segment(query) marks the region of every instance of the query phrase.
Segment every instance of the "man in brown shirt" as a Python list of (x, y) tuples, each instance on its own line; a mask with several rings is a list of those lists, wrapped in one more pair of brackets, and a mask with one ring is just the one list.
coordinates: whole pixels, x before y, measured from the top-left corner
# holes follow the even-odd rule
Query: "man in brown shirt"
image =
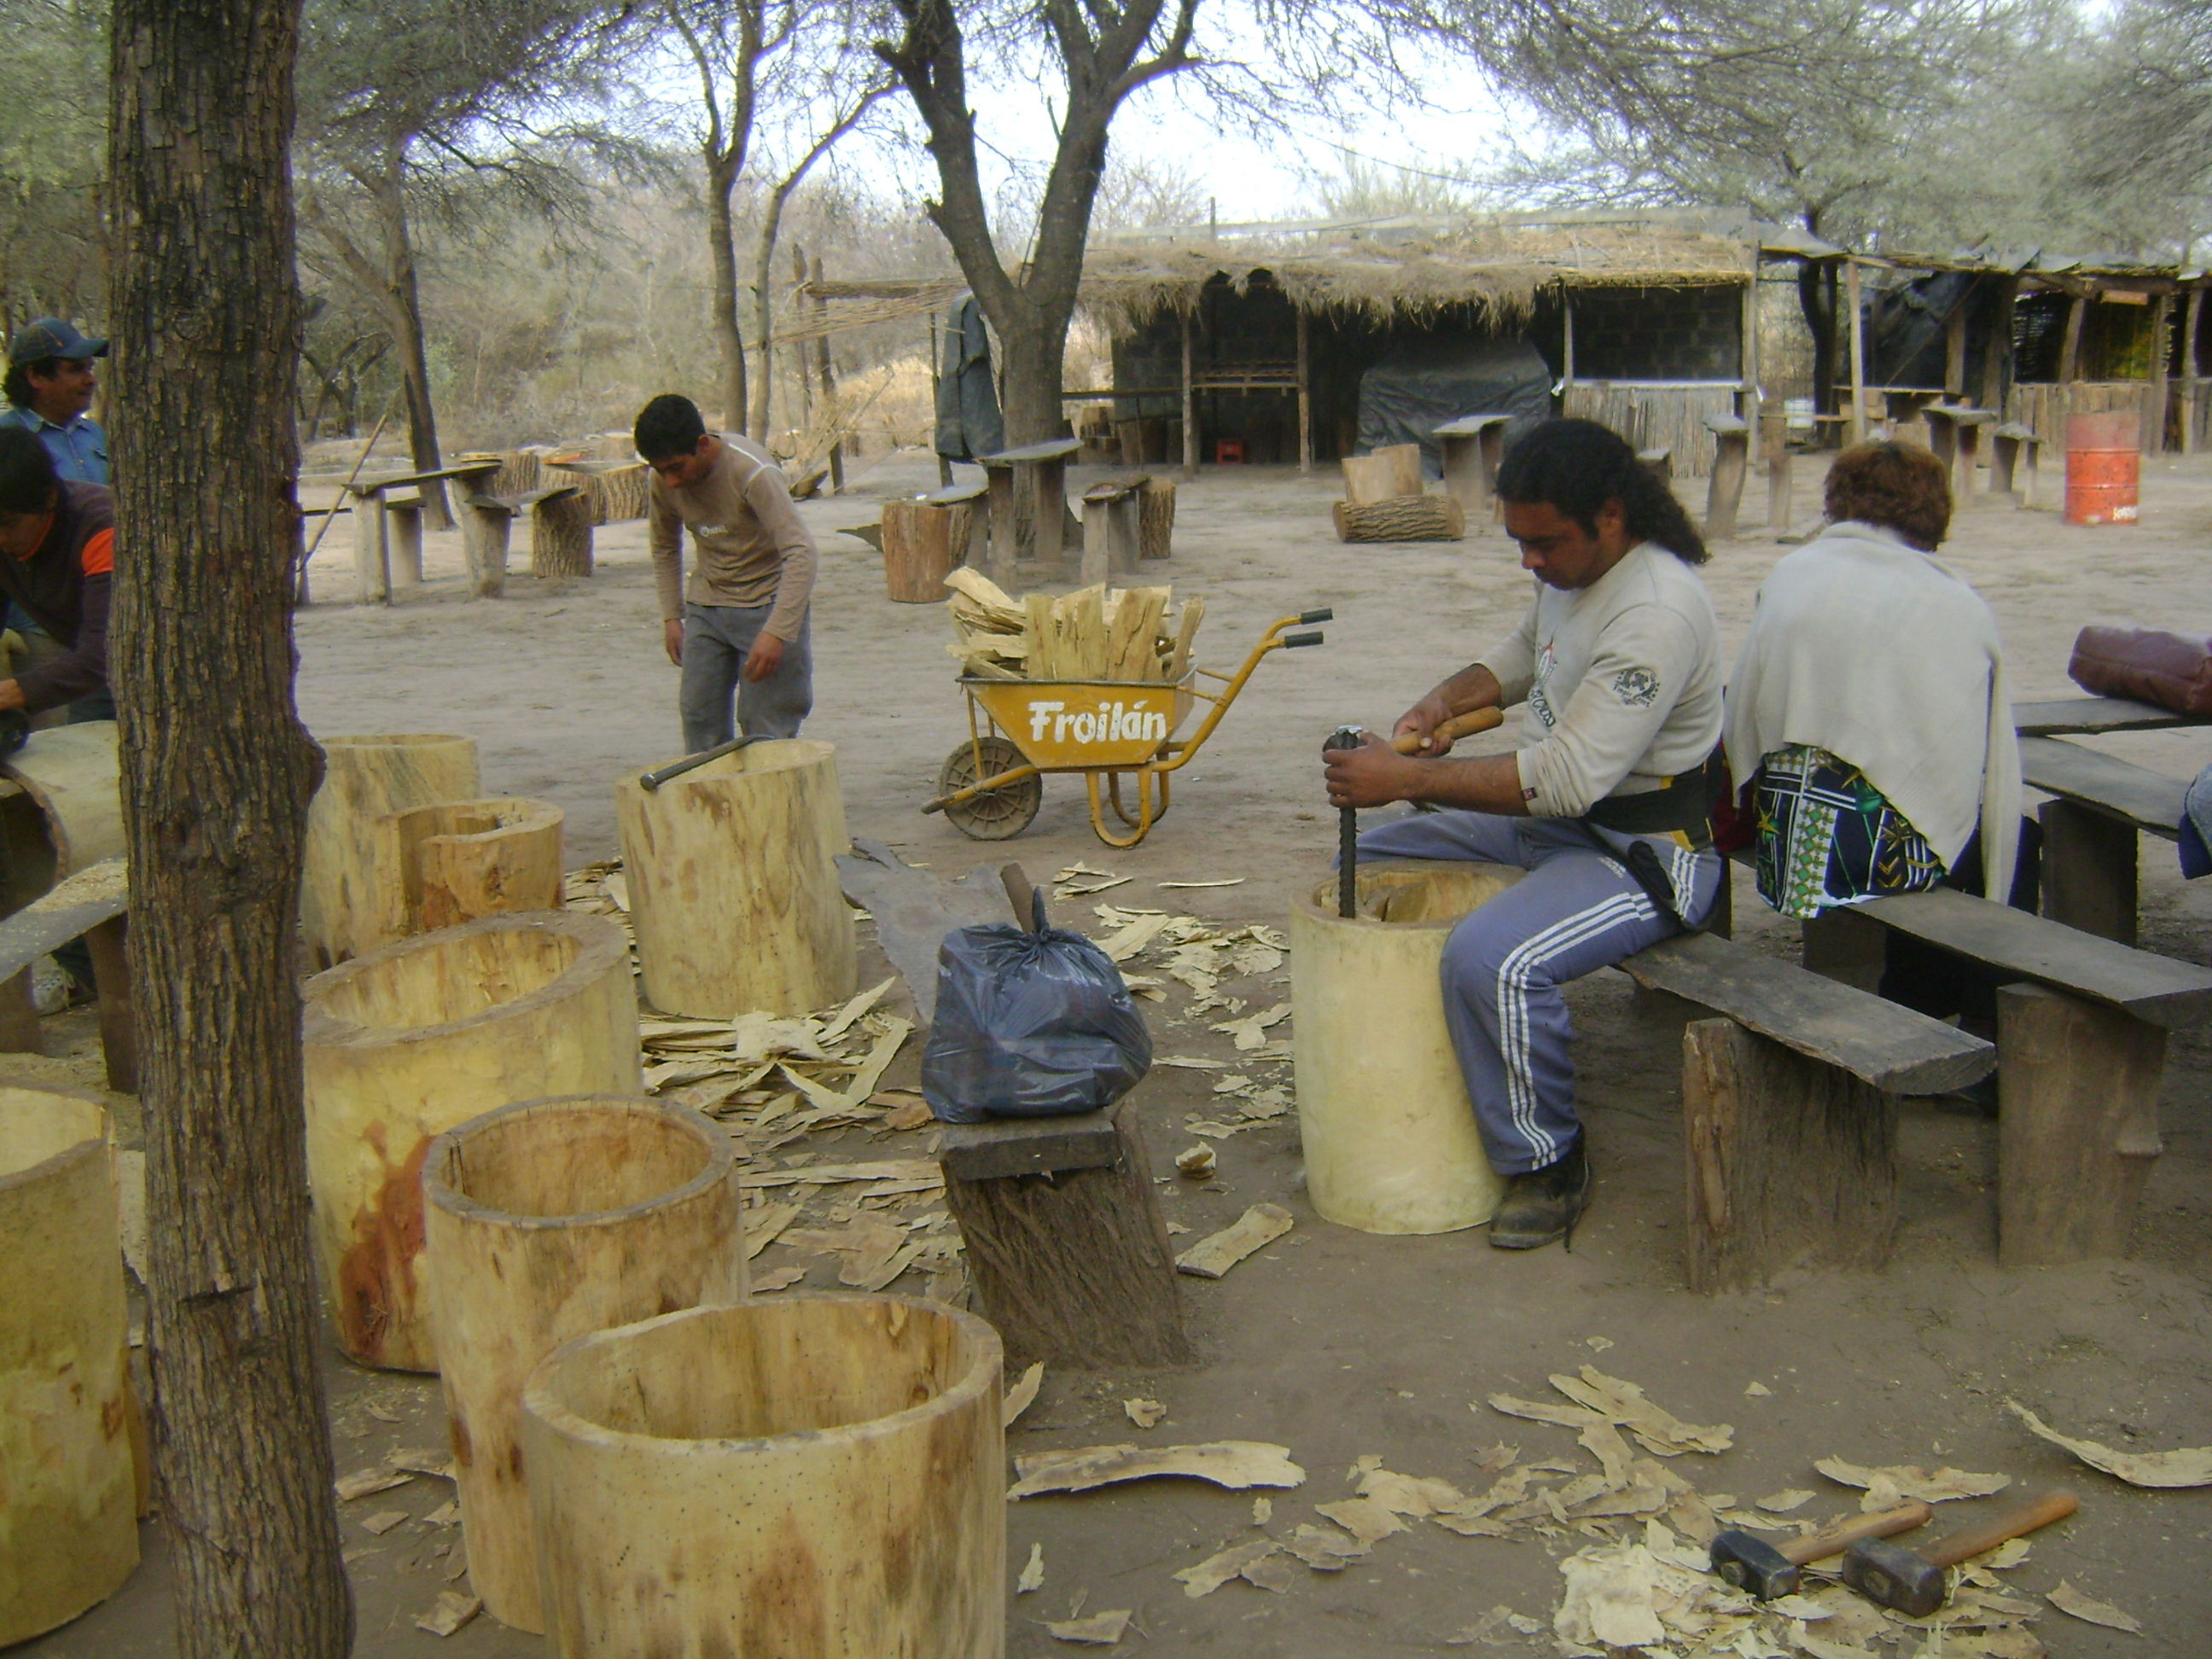
[[(737, 719), (749, 735), (794, 738), (812, 704), (809, 609), (817, 554), (773, 457), (745, 438), (708, 433), (696, 404), (678, 394), (653, 398), (636, 419), (633, 441), (653, 474), (648, 488), (648, 540), (655, 569), (667, 653), (682, 669), (679, 704), (687, 751), (696, 753), (732, 740)], [(683, 534), (688, 526), (696, 553), (688, 589), (683, 579)]]

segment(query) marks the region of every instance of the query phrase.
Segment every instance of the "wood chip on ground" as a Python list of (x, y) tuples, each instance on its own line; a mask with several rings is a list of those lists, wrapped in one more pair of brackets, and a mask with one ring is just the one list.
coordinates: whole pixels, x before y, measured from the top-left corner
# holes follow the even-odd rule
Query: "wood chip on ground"
[(1279, 1206), (1264, 1202), (1249, 1206), (1232, 1226), (1210, 1236), (1176, 1256), (1176, 1264), (1180, 1273), (1215, 1280), (1263, 1247), (1291, 1231), (1295, 1222), (1288, 1212)]
[(1157, 1477), (1188, 1477), (1232, 1489), (1299, 1486), (1306, 1472), (1290, 1459), (1286, 1448), (1265, 1443), (1231, 1441), (1142, 1449), (1130, 1443), (1055, 1450), (1015, 1458), (1018, 1480), (1007, 1495), (1017, 1499), (1048, 1493), (1080, 1492), (1110, 1484)]
[(2070, 1437), (2053, 1430), (2019, 1401), (2007, 1399), (2007, 1407), (2037, 1436), (2069, 1450), (2085, 1463), (2141, 1487), (2178, 1488), (2212, 1485), (2212, 1447), (2186, 1448), (2156, 1453), (2124, 1453), (2094, 1441)]
[(1010, 1427), (1032, 1404), (1038, 1392), (1045, 1369), (1043, 1361), (1031, 1363), (1015, 1383), (1006, 1391), (1002, 1404), (1002, 1427)]
[(416, 1627), (440, 1638), (451, 1637), (473, 1620), (482, 1610), (483, 1604), (477, 1597), (451, 1590), (441, 1592), (436, 1601), (428, 1612), (414, 1619)]

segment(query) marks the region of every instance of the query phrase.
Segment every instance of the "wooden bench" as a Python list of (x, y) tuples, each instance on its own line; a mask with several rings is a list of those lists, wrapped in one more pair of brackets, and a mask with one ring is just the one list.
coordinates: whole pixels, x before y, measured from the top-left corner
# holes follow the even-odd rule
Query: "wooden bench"
[(119, 1092), (137, 1093), (138, 1073), (134, 1005), (126, 951), (129, 890), (121, 859), (103, 860), (65, 879), (0, 921), (0, 985), (7, 988), (0, 1012), (0, 1051), (43, 1053), (37, 1012), (28, 997), (28, 970), (37, 961), (81, 936), (90, 955), (97, 997), (96, 1008), (107, 1087)]
[[(1067, 460), (1080, 447), (1079, 439), (1065, 438), (1024, 446), (975, 458), (987, 471), (990, 504), (989, 576), (1009, 590), (1015, 585), (1014, 565), (1018, 559), (1030, 557), (1048, 564), (1057, 563), (1063, 551), (1066, 507), (1064, 475)], [(1028, 486), (1020, 491), (1029, 509), (1025, 536), (1018, 502), (1018, 485)]]
[(1996, 1059), (1990, 1044), (1948, 1025), (1708, 933), (1666, 939), (1619, 964), (1643, 988), (1669, 993), (1723, 1017), (1692, 1023), (1684, 1033), (1683, 1091), (1687, 1178), (1686, 1272), (1691, 1288), (1703, 1291), (1754, 1285), (1794, 1267), (1875, 1269), (1887, 1259), (1899, 1210), (1895, 1126), (1899, 1096), (1948, 1093), (1986, 1077)]
[(459, 501), (459, 517), (474, 597), (499, 598), (507, 573), (513, 521), (526, 513), (532, 527), (532, 574), (537, 576), (590, 574), (592, 568), (592, 529), (581, 485), (563, 483), (510, 495), (494, 495), (473, 488)]
[(973, 509), (969, 514), (969, 531), (962, 562), (980, 569), (987, 559), (988, 530), (988, 482), (949, 484), (920, 497), (922, 501), (934, 507), (947, 508), (967, 506)]
[(2182, 715), (2157, 705), (2113, 696), (2085, 696), (2042, 702), (2014, 702), (2012, 711), (2015, 731), (2021, 736), (2088, 735), (2211, 724), (2212, 720)]
[(1507, 413), (1468, 415), (1436, 427), (1431, 434), (1438, 444), (1444, 489), (1461, 505), (1466, 524), (1474, 534), (1484, 534), (1495, 515), (1495, 480), (1502, 461), (1507, 428), (1513, 416)]
[(1919, 411), (1929, 425), (1930, 448), (1950, 473), (1954, 512), (1965, 512), (1986, 502), (1976, 489), (1983, 428), (1999, 422), (2000, 416), (1989, 410), (1931, 402)]
[[(2039, 452), (2044, 441), (2031, 428), (2018, 422), (2002, 422), (1991, 428), (1990, 498), (1993, 503), (2008, 502), (2022, 510), (2034, 507), (2039, 473)], [(2024, 455), (2027, 463), (2025, 480), (2019, 478), (2019, 464)]]
[(959, 1226), (980, 1313), (1000, 1333), (1011, 1365), (1036, 1360), (1089, 1369), (1185, 1364), (1197, 1358), (1183, 1325), (1176, 1268), (1132, 1102), (1127, 1097), (1110, 1109), (1072, 1116), (945, 1126), (940, 1147), (948, 1206)]
[(344, 486), (353, 514), (355, 572), (358, 603), (390, 604), (398, 588), (418, 586), (422, 580), (422, 541), (421, 477), (411, 476), (357, 479)]
[(1085, 489), (1083, 495), (1083, 549), (1080, 570), (1080, 584), (1087, 586), (1120, 578), (1134, 577), (1141, 557), (1140, 526), (1144, 490), (1150, 481), (1148, 474), (1102, 480)]
[[(2054, 921), (2130, 945), (2137, 938), (2138, 835), (2146, 832), (2170, 841), (2179, 840), (2186, 785), (2125, 761), (2051, 736), (2031, 735), (2019, 738), (2022, 773), (2026, 784), (2055, 798), (2041, 805), (2043, 913)], [(2145, 729), (2115, 726), (2103, 729)]]
[(2124, 1252), (2151, 1161), (2160, 1151), (2157, 1119), (2167, 1033), (2212, 1020), (2212, 970), (2160, 957), (2000, 904), (1941, 888), (1827, 911), (1805, 926), (1806, 965), (1815, 971), (1868, 989), (1879, 981), (1891, 933), (1901, 934), (2017, 980), (1997, 993), (2000, 1127), (1999, 1243), (2001, 1265), (2014, 1267), (2070, 1261)]
[(1711, 540), (1728, 540), (1735, 535), (1742, 495), (1748, 466), (1751, 427), (1746, 420), (1733, 415), (1715, 414), (1705, 416), (1704, 425), (1714, 435), (1716, 452), (1710, 479), (1705, 535)]

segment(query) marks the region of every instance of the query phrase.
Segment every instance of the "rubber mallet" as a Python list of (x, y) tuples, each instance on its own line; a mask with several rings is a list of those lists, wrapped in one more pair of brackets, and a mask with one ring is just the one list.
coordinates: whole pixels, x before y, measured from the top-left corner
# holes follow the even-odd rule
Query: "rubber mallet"
[(2071, 1491), (2056, 1490), (1982, 1525), (1951, 1535), (1923, 1553), (1874, 1538), (1854, 1544), (1845, 1554), (1840, 1574), (1845, 1583), (1872, 1601), (1911, 1617), (1924, 1617), (1938, 1609), (1946, 1600), (1948, 1569), (2075, 1512), (2079, 1501)]
[(1737, 1528), (1725, 1528), (1716, 1534), (1711, 1543), (1711, 1570), (1722, 1578), (1760, 1601), (1796, 1594), (1801, 1584), (1800, 1569), (1808, 1563), (1840, 1553), (1862, 1539), (1886, 1537), (1923, 1524), (1933, 1516), (1929, 1504), (1916, 1502), (1881, 1512), (1859, 1516), (1778, 1545)]

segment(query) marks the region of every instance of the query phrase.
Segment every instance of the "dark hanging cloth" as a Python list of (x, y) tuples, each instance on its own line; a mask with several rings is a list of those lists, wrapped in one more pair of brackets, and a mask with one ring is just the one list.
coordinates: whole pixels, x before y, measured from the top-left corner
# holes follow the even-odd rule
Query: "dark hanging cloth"
[(990, 348), (982, 309), (971, 294), (958, 300), (950, 315), (936, 396), (935, 451), (948, 460), (970, 461), (1005, 448), (1004, 428), (992, 372)]

